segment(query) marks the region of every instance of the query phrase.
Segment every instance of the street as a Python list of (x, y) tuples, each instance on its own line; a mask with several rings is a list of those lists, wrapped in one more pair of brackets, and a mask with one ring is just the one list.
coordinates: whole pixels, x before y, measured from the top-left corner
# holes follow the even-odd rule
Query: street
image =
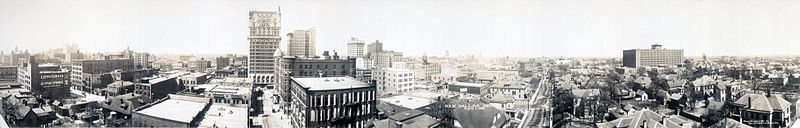
[(265, 93), (262, 97), (263, 107), (264, 112), (262, 116), (256, 118), (262, 120), (265, 128), (282, 128), (291, 127), (289, 118), (288, 117), (284, 112), (286, 110), (281, 110), (277, 112), (273, 112), (273, 106), (277, 106), (279, 104), (274, 104), (274, 100), (272, 96), (273, 96), (274, 93), (272, 89), (261, 88), (257, 88), (260, 89)]
[(551, 86), (547, 85), (548, 79), (543, 79), (538, 83), (538, 87), (534, 95), (531, 100), (531, 105), (528, 115), (533, 115), (528, 117), (525, 122), (524, 126), (535, 127), (540, 127), (549, 126), (549, 113), (550, 115), (549, 100)]

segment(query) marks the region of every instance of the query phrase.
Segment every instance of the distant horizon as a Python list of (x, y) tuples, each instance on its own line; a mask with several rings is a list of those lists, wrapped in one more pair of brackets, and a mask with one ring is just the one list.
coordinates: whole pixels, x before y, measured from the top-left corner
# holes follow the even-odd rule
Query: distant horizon
[(800, 25), (796, 25), (800, 20), (800, 1), (763, 1), (729, 0), (696, 1), (688, 0), (662, 1), (636, 1), (624, 0), (563, 2), (559, 1), (499, 1), (480, 0), (466, 3), (453, 0), (432, 1), (422, 0), (396, 1), (357, 1), (353, 0), (331, 1), (295, 0), (291, 1), (263, 0), (236, 0), (232, 1), (190, 0), (163, 1), (151, 0), (126, 0), (114, 1), (84, 0), (64, 1), (34, 0), (26, 1), (0, 0), (0, 32), (0, 51), (7, 53), (16, 46), (34, 52), (63, 47), (69, 43), (77, 43), (83, 52), (109, 52), (120, 51), (128, 47), (135, 51), (159, 54), (248, 54), (247, 27), (247, 14), (249, 10), (278, 11), (279, 6), (282, 13), (282, 51), (286, 52), (287, 40), (286, 34), (296, 29), (317, 28), (317, 53), (335, 50), (342, 55), (346, 55), (346, 44), (352, 36), (361, 39), (367, 45), (379, 39), (384, 45), (384, 49), (402, 52), (407, 56), (420, 56), (424, 53), (431, 56), (444, 56), (444, 51), (450, 50), (450, 56), (520, 57), (622, 57), (622, 50), (635, 49), (647, 49), (652, 44), (661, 44), (668, 49), (683, 49), (686, 56), (800, 56)]

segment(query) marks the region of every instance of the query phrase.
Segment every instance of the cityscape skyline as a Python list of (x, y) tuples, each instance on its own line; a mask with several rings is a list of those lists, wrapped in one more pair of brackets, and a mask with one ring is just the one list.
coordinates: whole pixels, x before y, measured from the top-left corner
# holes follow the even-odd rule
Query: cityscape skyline
[[(78, 43), (82, 51), (93, 52), (126, 48), (158, 54), (219, 54), (226, 53), (247, 54), (247, 24), (245, 12), (253, 10), (276, 11), (280, 7), (282, 12), (281, 51), (288, 51), (286, 34), (295, 30), (313, 27), (317, 29), (317, 53), (334, 50), (343, 55), (346, 53), (346, 45), (351, 37), (359, 38), (367, 44), (379, 40), (392, 50), (404, 52), (407, 56), (420, 56), (425, 53), (430, 56), (444, 56), (444, 51), (449, 51), (451, 56), (471, 55), (489, 57), (622, 57), (621, 50), (646, 48), (652, 44), (660, 44), (669, 49), (684, 49), (687, 56), (751, 56), (800, 55), (800, 43), (795, 43), (800, 37), (791, 37), (800, 33), (800, 26), (791, 24), (800, 20), (800, 14), (791, 13), (800, 11), (792, 6), (800, 3), (791, 1), (765, 1), (761, 2), (733, 1), (722, 3), (718, 1), (696, 2), (686, 5), (689, 1), (626, 1), (586, 2), (581, 4), (539, 1), (490, 2), (486, 1), (458, 4), (448, 1), (406, 1), (395, 4), (385, 1), (368, 1), (364, 2), (348, 1), (327, 2), (305, 1), (237, 1), (233, 2), (193, 1), (188, 4), (181, 1), (156, 2), (152, 1), (117, 1), (113, 2), (77, 1), (44, 2), (38, 1), (5, 1), (0, 1), (0, 16), (7, 20), (0, 21), (0, 27), (9, 29), (0, 30), (0, 41), (4, 46), (0, 51), (7, 52), (17, 47), (35, 52), (63, 46), (69, 43)], [(23, 11), (33, 15), (17, 15)], [(741, 7), (748, 7), (743, 11), (735, 11)], [(39, 37), (48, 34), (48, 39)], [(667, 6), (663, 5), (683, 5), (687, 6)]]
[(425, 0), (381, 1), (247, 0), (227, 1), (205, 0), (127, 0), (113, 1), (85, 0), (63, 1), (41, 0), (20, 1), (0, 0), (0, 76), (0, 127), (131, 127), (298, 128), (310, 127), (395, 128), (407, 127), (422, 128), (614, 128), (628, 127), (661, 128), (738, 127), (800, 128), (800, 42), (800, 25), (793, 24), (800, 21), (800, 1), (709, 0), (705, 1), (683, 0), (664, 1), (650, 0), (569, 1), (525, 0), (490, 1)]

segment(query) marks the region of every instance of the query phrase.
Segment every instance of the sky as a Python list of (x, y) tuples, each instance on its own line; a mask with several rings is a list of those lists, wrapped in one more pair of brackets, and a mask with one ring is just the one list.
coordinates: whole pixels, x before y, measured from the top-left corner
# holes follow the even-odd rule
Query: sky
[(68, 43), (77, 43), (82, 51), (95, 52), (120, 51), (128, 47), (135, 51), (181, 54), (222, 54), (227, 53), (246, 54), (248, 50), (248, 11), (253, 10), (275, 11), (279, 6), (282, 13), (282, 49), (286, 49), (286, 32), (313, 27), (317, 30), (317, 53), (335, 50), (342, 54), (346, 53), (346, 43), (353, 36), (370, 43), (379, 40), (384, 43), (384, 49), (403, 52), (408, 56), (432, 55), (443, 56), (446, 50), (453, 56), (474, 55), (488, 57), (561, 57), (622, 57), (622, 50), (648, 48), (652, 44), (660, 44), (669, 49), (685, 49), (685, 56), (741, 56), (800, 55), (800, 16), (800, 1), (790, 0), (579, 0), (570, 1), (550, 0), (323, 0), (168, 0), (0, 0), (0, 51), (7, 52), (15, 47), (38, 51), (64, 46)]

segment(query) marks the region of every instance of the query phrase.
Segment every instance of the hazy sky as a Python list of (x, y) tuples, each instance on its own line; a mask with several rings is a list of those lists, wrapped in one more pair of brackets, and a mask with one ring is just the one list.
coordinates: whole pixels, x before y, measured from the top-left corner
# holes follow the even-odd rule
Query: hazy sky
[(128, 46), (135, 51), (145, 51), (155, 53), (235, 53), (244, 54), (248, 53), (247, 22), (249, 10), (276, 10), (280, 5), (283, 15), (284, 42), (281, 47), (285, 50), (286, 32), (313, 27), (317, 29), (317, 53), (327, 50), (335, 50), (345, 54), (347, 40), (354, 36), (369, 42), (380, 39), (385, 49), (403, 52), (407, 55), (444, 55), (444, 50), (450, 50), (451, 56), (470, 54), (488, 56), (567, 56), (620, 57), (625, 49), (648, 48), (650, 44), (658, 43), (667, 48), (684, 49), (687, 56), (698, 56), (704, 53), (714, 56), (721, 55), (800, 55), (800, 7), (800, 1), (794, 0), (580, 0), (572, 1), (550, 0), (521, 0), (517, 1), (483, 0), (287, 0), (280, 1), (269, 0), (81, 0), (0, 0), (0, 50), (7, 52), (17, 46), (35, 51), (63, 46), (67, 43), (78, 43), (83, 51), (119, 51)]

